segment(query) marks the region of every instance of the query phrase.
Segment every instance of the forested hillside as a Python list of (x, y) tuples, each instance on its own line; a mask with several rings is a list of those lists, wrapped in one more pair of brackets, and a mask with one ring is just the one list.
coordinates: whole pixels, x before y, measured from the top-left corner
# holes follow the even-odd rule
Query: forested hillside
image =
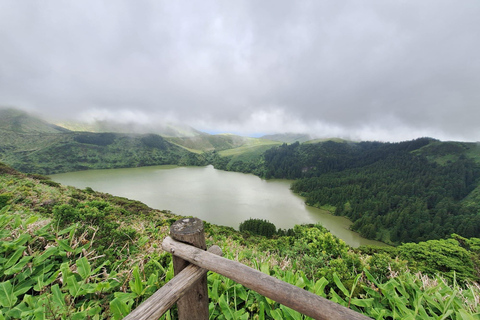
[[(83, 190), (62, 186), (41, 175), (26, 175), (0, 163), (0, 319), (121, 319), (173, 277), (171, 255), (161, 249), (161, 242), (168, 233), (170, 225), (180, 217), (166, 211), (154, 210), (139, 202), (98, 192), (88, 188)], [(479, 286), (470, 281), (479, 279), (480, 239), (454, 235), (448, 239), (406, 244), (398, 247), (367, 247), (354, 250), (319, 225), (296, 226), (282, 236), (276, 235), (269, 239), (228, 228), (205, 223), (207, 245), (217, 244), (223, 248), (225, 258), (236, 260), (290, 283), (320, 295), (376, 319), (476, 319), (479, 315)], [(214, 319), (305, 319), (307, 318), (218, 274), (208, 273), (208, 283), (210, 316)], [(177, 314), (174, 308), (160, 319), (175, 319)]]
[(355, 143), (329, 141), (315, 144), (287, 144), (267, 150), (264, 154), (247, 162), (233, 162), (228, 159), (218, 159), (216, 163), (219, 168), (254, 173), (265, 178), (295, 179), (291, 190), (304, 196), (308, 205), (327, 208), (336, 214), (346, 216), (354, 222), (353, 228), (367, 238), (375, 239), (394, 244), (444, 238), (454, 233), (467, 237), (480, 237), (480, 221), (478, 195), (480, 172), (479, 160), (480, 149), (476, 143), (464, 143), (442, 142), (427, 138), (415, 140), (398, 143), (365, 142)]

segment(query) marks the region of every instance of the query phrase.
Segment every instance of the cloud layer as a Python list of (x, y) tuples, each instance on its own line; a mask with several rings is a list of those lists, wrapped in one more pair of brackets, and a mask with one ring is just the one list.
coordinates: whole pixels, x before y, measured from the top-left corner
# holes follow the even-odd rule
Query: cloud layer
[(405, 140), (421, 136), (470, 141), (480, 141), (480, 131), (477, 123), (480, 118), (480, 4), (477, 0), (455, 1), (436, 0), (383, 2), (375, 1), (261, 1), (120, 1), (109, 2), (89, 0), (71, 2), (2, 0), (0, 6), (0, 105), (16, 106), (42, 113), (47, 117), (121, 119), (143, 122), (167, 120), (183, 122), (201, 130), (234, 132), (244, 134), (284, 132), (306, 132), (322, 137), (336, 136), (369, 140)]

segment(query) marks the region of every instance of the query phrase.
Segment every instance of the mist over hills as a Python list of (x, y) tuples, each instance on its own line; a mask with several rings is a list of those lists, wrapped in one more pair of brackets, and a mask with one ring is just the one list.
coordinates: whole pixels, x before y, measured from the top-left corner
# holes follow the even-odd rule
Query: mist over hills
[(56, 123), (57, 125), (71, 131), (105, 132), (126, 133), (131, 133), (144, 134), (148, 133), (157, 134), (166, 137), (193, 137), (204, 134), (204, 133), (188, 126), (176, 123), (166, 123), (160, 122), (153, 124), (141, 124), (134, 122), (118, 122), (110, 120), (96, 120), (92, 122), (78, 121), (69, 121)]

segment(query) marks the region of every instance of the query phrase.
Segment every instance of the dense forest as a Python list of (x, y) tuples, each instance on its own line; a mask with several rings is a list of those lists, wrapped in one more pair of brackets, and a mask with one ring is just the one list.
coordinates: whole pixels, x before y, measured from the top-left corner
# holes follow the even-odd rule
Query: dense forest
[(477, 201), (465, 201), (479, 185), (480, 167), (475, 158), (478, 146), (474, 144), (446, 143), (427, 138), (421, 138), (416, 140), (397, 143), (364, 142), (356, 143), (341, 143), (330, 141), (314, 144), (302, 143), (284, 144), (265, 151), (263, 155), (246, 162), (223, 158), (219, 158), (214, 161), (216, 167), (228, 170), (254, 173), (265, 178), (295, 179), (291, 190), (305, 197), (308, 205), (327, 208), (337, 215), (346, 216), (354, 222), (352, 228), (368, 238), (380, 240), (388, 243), (395, 244), (445, 238), (454, 233), (467, 237), (478, 237), (480, 233), (480, 224), (479, 205)]
[[(121, 319), (174, 277), (171, 255), (161, 249), (161, 243), (173, 222), (181, 218), (167, 211), (154, 210), (139, 202), (95, 191), (90, 188), (82, 190), (61, 185), (37, 174), (23, 174), (0, 162), (0, 319)], [(242, 232), (229, 228), (205, 223), (207, 246), (216, 244), (222, 247), (226, 258), (236, 260), (277, 278), (319, 295), (376, 319), (476, 319), (480, 315), (478, 301), (480, 289), (473, 281), (479, 281), (480, 239), (453, 235), (447, 239), (405, 244), (395, 247), (362, 247), (354, 250), (320, 225), (298, 225), (284, 233), (270, 234), (276, 228), (267, 221), (254, 219), (244, 224), (249, 230)], [(214, 319), (303, 319), (307, 318), (218, 274), (208, 273), (209, 315)], [(173, 319), (177, 317), (176, 309), (172, 308), (160, 319)], [(268, 230), (270, 238), (255, 235), (255, 231), (262, 232)]]

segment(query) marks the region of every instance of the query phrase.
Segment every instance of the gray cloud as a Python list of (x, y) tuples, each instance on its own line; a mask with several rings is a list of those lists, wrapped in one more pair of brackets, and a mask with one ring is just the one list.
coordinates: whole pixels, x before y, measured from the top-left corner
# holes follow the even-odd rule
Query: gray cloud
[(477, 121), (480, 117), (480, 26), (478, 22), (480, 2), (473, 0), (459, 2), (433, 0), (417, 2), (340, 1), (330, 2), (306, 1), (231, 1), (227, 2), (205, 1), (114, 1), (79, 1), (73, 2), (0, 0), (0, 105), (18, 106), (42, 113), (47, 117), (116, 118), (130, 117), (141, 122), (152, 120), (181, 121), (202, 130), (231, 131), (245, 134), (302, 131), (322, 136), (340, 136), (358, 139), (403, 140), (427, 135), (442, 139), (480, 140)]

